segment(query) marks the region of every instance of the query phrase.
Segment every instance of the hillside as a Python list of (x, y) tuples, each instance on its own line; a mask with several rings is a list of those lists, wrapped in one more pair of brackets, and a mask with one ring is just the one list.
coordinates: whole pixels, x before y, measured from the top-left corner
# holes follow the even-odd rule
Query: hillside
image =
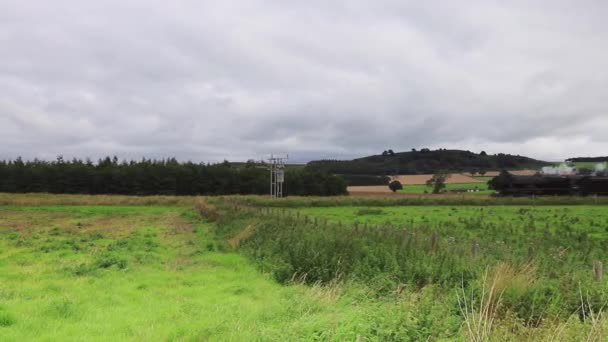
[(518, 169), (536, 169), (544, 166), (551, 165), (551, 163), (517, 155), (501, 154), (488, 155), (483, 152), (479, 154), (468, 151), (442, 149), (436, 150), (423, 149), (419, 151), (413, 150), (408, 152), (386, 153), (350, 160), (324, 160), (310, 161), (305, 168), (345, 175), (374, 175), (379, 176), (397, 174), (423, 174), (434, 173), (441, 170), (448, 172), (472, 172), (507, 169), (513, 170)]
[(601, 156), (597, 157), (577, 157), (566, 159), (567, 162), (582, 162), (593, 163), (608, 162), (608, 156)]

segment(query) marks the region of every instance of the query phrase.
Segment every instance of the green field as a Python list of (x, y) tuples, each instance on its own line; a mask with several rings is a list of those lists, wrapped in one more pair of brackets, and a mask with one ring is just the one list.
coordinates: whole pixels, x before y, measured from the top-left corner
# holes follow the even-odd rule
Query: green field
[(300, 213), (328, 219), (330, 222), (384, 224), (403, 226), (423, 225), (429, 229), (436, 229), (444, 227), (461, 230), (465, 232), (473, 232), (480, 229), (479, 234), (483, 235), (487, 230), (493, 228), (497, 229), (515, 227), (526, 233), (523, 229), (534, 230), (546, 230), (554, 234), (570, 231), (577, 231), (584, 232), (592, 236), (608, 241), (608, 206), (580, 205), (576, 206), (474, 206), (435, 205), (437, 206), (378, 207), (327, 207), (301, 208), (297, 209)]
[(493, 179), (495, 177), (485, 176), (473, 176), (475, 177), (471, 177), (477, 180), (484, 181), (482, 182), (487, 182)]
[[(454, 198), (444, 205), (400, 205), (386, 200), (386, 206), (352, 205), (360, 201), (353, 198), (296, 198), (272, 202), (260, 197), (175, 198), (161, 198), (0, 195), (6, 205), (0, 207), (0, 341), (40, 340), (44, 341), (95, 340), (277, 341), (294, 340), (370, 341), (499, 340), (544, 341), (605, 340), (608, 323), (601, 313), (608, 302), (607, 279), (597, 280), (592, 266), (599, 261), (608, 262), (608, 205), (581, 205), (499, 205), (501, 200), (491, 205), (459, 205)], [(64, 203), (84, 201), (89, 205), (53, 205), (53, 201)], [(474, 324), (485, 324), (486, 330), (476, 330)], [(108, 205), (112, 200), (123, 205)], [(290, 208), (270, 207), (283, 204)], [(154, 205), (155, 201), (172, 205)]]
[[(443, 305), (420, 304), (412, 308), (423, 320), (414, 324), (403, 319), (397, 324), (422, 333), (416, 338), (432, 340), (446, 338), (467, 337), (472, 340), (578, 340), (603, 340), (607, 322), (600, 317), (608, 301), (608, 288), (604, 278), (594, 271), (594, 264), (605, 263), (608, 246), (608, 205), (484, 205), (360, 206), (322, 206), (303, 200), (308, 206), (298, 207), (295, 199), (288, 208), (246, 209), (240, 214), (234, 213), (234, 221), (220, 225), (219, 231), (229, 236), (245, 222), (256, 222), (256, 234), (242, 243), (240, 250), (258, 263), (261, 270), (271, 273), (279, 283), (298, 276), (310, 284), (330, 282), (337, 278), (348, 284), (361, 284), (382, 297), (394, 295), (395, 291), (416, 294), (429, 301), (427, 290), (434, 289), (432, 300)], [(494, 324), (487, 336), (466, 327)]]
[(368, 318), (378, 310), (390, 312), (400, 309), (395, 303), (388, 301), (372, 301), (353, 302), (362, 295), (343, 293), (337, 297), (335, 289), (297, 285), (282, 286), (260, 272), (244, 257), (226, 250), (224, 244), (214, 238), (210, 223), (206, 223), (190, 208), (172, 207), (82, 206), (0, 207), (0, 341), (135, 340), (139, 341), (168, 340), (216, 341), (291, 340), (306, 337), (340, 336), (349, 338), (368, 323)]
[[(471, 193), (478, 194), (491, 194), (495, 192), (488, 189), (487, 183), (459, 183), (453, 184), (449, 183), (451, 184), (446, 184), (445, 190), (447, 191), (459, 189), (472, 189), (479, 190)], [(433, 187), (424, 185), (404, 185), (402, 190), (398, 192), (411, 193), (432, 193)], [(489, 177), (490, 179), (493, 177)]]

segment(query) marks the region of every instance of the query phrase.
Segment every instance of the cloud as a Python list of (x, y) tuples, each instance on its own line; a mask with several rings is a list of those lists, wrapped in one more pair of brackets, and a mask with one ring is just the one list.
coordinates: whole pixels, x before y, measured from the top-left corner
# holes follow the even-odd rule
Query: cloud
[(208, 161), (258, 159), (270, 153), (288, 153), (296, 160), (357, 157), (390, 148), (397, 150), (425, 147), (463, 148), (491, 153), (505, 152), (549, 159), (561, 159), (578, 155), (604, 154), (608, 147), (605, 91), (608, 87), (608, 69), (603, 67), (608, 56), (608, 26), (603, 17), (608, 5), (599, 1), (559, 1), (523, 2), (476, 1), (450, 4), (438, 1), (350, 1), (344, 4), (313, 0), (297, 4), (278, 1), (107, 1), (96, 3), (68, 0), (36, 5), (23, 1), (7, 0), (0, 3), (0, 143), (0, 158), (42, 158), (116, 155), (127, 158), (174, 156), (183, 160)]

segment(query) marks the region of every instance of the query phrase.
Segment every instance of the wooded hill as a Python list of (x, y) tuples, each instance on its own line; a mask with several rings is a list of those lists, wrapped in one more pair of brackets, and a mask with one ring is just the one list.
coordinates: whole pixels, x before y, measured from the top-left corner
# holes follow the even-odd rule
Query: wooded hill
[(379, 154), (351, 160), (324, 160), (312, 161), (307, 164), (306, 169), (342, 175), (368, 175), (383, 176), (397, 174), (428, 174), (440, 171), (451, 172), (474, 172), (494, 170), (536, 169), (553, 164), (518, 155), (503, 154), (503, 153), (491, 155), (482, 152), (478, 154), (469, 151), (440, 149), (436, 150), (422, 149), (408, 152), (399, 152), (395, 153), (391, 150)]
[(577, 157), (566, 159), (567, 162), (594, 162), (598, 163), (603, 162), (608, 162), (608, 156), (601, 156), (599, 157)]

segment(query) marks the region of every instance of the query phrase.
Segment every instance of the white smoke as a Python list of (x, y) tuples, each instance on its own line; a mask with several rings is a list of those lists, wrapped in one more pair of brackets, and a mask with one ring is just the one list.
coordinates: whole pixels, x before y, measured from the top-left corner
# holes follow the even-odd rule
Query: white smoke
[(595, 172), (605, 172), (607, 168), (607, 166), (606, 162), (602, 162), (604, 163), (597, 163), (595, 166)]
[(558, 167), (552, 166), (543, 167), (540, 172), (544, 175), (572, 175), (576, 174), (576, 167), (572, 166), (569, 166), (569, 165), (565, 163), (561, 163)]

